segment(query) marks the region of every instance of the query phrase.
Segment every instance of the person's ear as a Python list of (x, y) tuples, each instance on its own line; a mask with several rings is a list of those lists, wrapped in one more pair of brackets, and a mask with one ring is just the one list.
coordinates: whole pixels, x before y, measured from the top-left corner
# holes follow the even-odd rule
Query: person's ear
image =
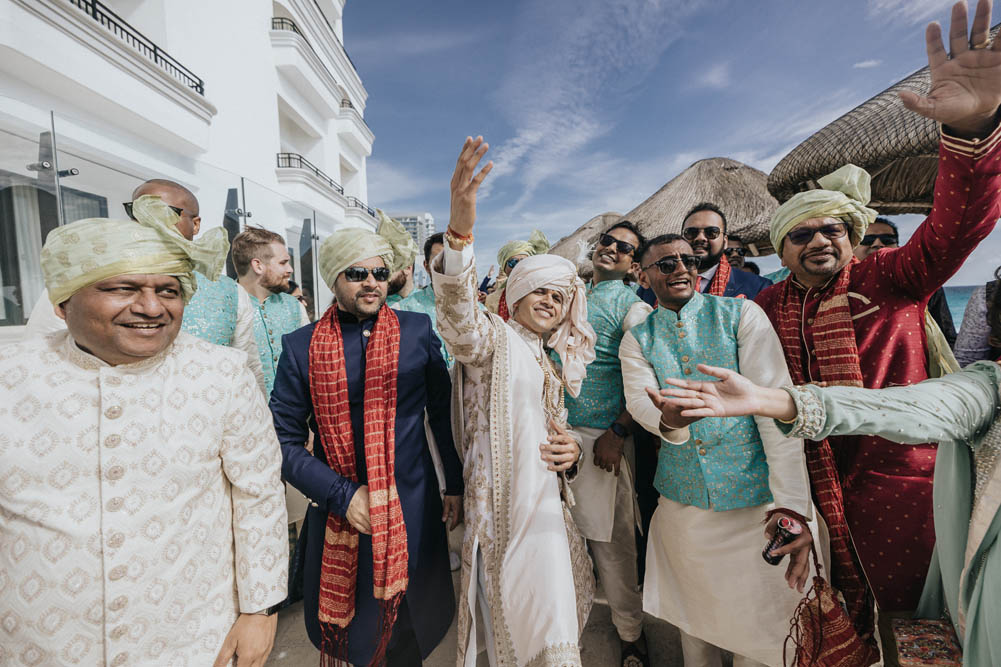
[(200, 230), (201, 219), (200, 216), (193, 216), (192, 218), (193, 232), (193, 236), (197, 236)]

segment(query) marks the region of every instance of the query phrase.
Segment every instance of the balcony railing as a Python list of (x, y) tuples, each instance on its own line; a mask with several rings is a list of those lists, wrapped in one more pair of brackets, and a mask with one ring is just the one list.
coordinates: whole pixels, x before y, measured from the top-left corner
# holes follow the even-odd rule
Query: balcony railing
[(189, 70), (106, 6), (98, 0), (70, 0), (70, 3), (81, 9), (118, 38), (139, 52), (174, 78), (180, 81), (200, 94), (204, 96), (204, 85), (202, 79)]
[(346, 108), (353, 109), (355, 108), (353, 104), (350, 100), (351, 99), (343, 98), (341, 101), (341, 108)]
[(348, 206), (362, 209), (366, 211), (371, 217), (375, 218), (377, 212), (359, 199), (352, 196), (347, 197)]
[(289, 30), (301, 36), (307, 44), (309, 44), (302, 32), (299, 29), (295, 22), (288, 18), (282, 17), (273, 17), (271, 25), (272, 30)]
[(292, 168), (303, 169), (311, 172), (320, 180), (324, 182), (337, 192), (342, 195), (344, 194), (344, 188), (301, 155), (294, 153), (277, 153), (277, 168)]

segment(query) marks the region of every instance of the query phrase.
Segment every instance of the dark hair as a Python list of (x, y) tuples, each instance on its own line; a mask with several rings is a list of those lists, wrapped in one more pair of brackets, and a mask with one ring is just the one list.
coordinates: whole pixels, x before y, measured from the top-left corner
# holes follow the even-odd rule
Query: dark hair
[(430, 256), (433, 245), (438, 244), (444, 245), (444, 233), (435, 233), (426, 239), (423, 249), (425, 259), (425, 263), (429, 263), (431, 257)]
[(645, 242), (636, 253), (636, 262), (641, 264), (644, 257), (650, 249), (656, 246), (663, 245), (679, 241), (684, 241), (688, 243), (680, 234), (670, 233), (666, 233), (657, 236)]
[(299, 288), (299, 285), (295, 281), (290, 279), (288, 282), (288, 287), (285, 293), (291, 294), (295, 292), (295, 290)]
[(615, 229), (620, 228), (626, 229), (635, 235), (638, 240), (637, 248), (642, 248), (642, 247), (646, 240), (634, 222), (624, 219), (607, 228), (604, 233), (608, 233)]
[(727, 238), (728, 241), (732, 241), (740, 243), (743, 245), (745, 244), (742, 238), (735, 234), (728, 234), (726, 238)]
[(683, 219), (682, 226), (686, 220), (694, 214), (703, 211), (710, 211), (716, 213), (721, 218), (723, 225), (723, 231), (725, 232), (727, 225), (726, 217), (722, 210), (716, 204), (708, 202), (701, 202), (692, 207), (686, 214)]
[(743, 267), (756, 275), (760, 275), (760, 268), (755, 262), (751, 261), (744, 261)]
[(871, 224), (881, 223), (888, 226), (892, 229), (899, 242), (899, 231), (898, 227), (895, 223), (888, 219), (884, 217), (877, 217)]

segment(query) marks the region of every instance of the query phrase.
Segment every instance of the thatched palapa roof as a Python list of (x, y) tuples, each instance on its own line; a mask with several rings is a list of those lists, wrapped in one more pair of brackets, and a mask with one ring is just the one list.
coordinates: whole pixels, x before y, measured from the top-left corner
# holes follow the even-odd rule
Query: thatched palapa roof
[[(865, 169), (872, 175), (872, 199), (869, 205), (883, 214), (926, 213), (931, 209), (934, 184), (937, 173), (939, 135), (936, 123), (907, 109), (899, 99), (898, 91), (909, 90), (924, 96), (930, 90), (930, 71), (924, 67), (840, 117), (804, 141), (781, 160), (768, 177), (768, 189), (780, 201), (785, 201), (795, 193), (816, 187), (815, 180), (850, 162)], [(992, 36), (997, 36), (999, 25), (992, 28)]]
[(767, 176), (761, 171), (727, 158), (710, 158), (697, 161), (624, 216), (611, 217), (608, 213), (595, 217), (570, 235), (558, 241), (550, 251), (577, 262), (582, 274), (589, 274), (592, 269), (589, 260), (580, 258), (581, 248), (594, 245), (600, 232), (618, 220), (627, 219), (635, 223), (648, 238), (667, 232), (680, 233), (684, 215), (696, 204), (705, 201), (717, 204), (724, 212), (728, 221), (728, 232), (740, 236), (751, 248), (752, 254), (771, 254), (772, 250), (768, 238), (769, 221), (778, 203), (768, 192), (766, 185)]

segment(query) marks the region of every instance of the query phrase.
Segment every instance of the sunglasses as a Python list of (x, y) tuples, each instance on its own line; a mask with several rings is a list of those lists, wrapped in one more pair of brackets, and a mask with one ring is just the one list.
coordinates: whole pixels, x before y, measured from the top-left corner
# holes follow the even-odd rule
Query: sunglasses
[(508, 269), (513, 269), (521, 260), (517, 258), (510, 258), (505, 264)]
[(860, 243), (865, 246), (871, 246), (877, 239), (885, 246), (898, 246), (898, 237), (894, 234), (867, 234), (862, 239)]
[(796, 245), (806, 245), (819, 233), (830, 240), (842, 238), (848, 233), (848, 224), (843, 222), (841, 223), (830, 224), (817, 228), (802, 228), (794, 229), (787, 234), (786, 239)]
[(636, 248), (633, 244), (619, 240), (607, 233), (603, 233), (599, 236), (598, 243), (600, 247), (605, 247), (614, 245), (619, 254), (627, 255), (633, 253)]
[(361, 267), (352, 266), (344, 270), (343, 274), (348, 282), (361, 282), (366, 281), (370, 273), (377, 282), (387, 282), (390, 276), (390, 269), (383, 267), (369, 269)]
[(723, 253), (727, 256), (731, 256), (736, 255), (736, 256), (745, 257), (747, 254), (747, 249), (743, 248), (726, 248)]
[[(133, 202), (126, 202), (122, 204), (128, 217), (134, 221), (135, 219), (133, 212)], [(182, 208), (167, 205), (173, 211), (179, 216), (182, 216), (184, 209)]]
[(685, 239), (689, 241), (695, 240), (703, 232), (707, 240), (714, 240), (719, 237), (722, 231), (720, 227), (712, 226), (702, 228), (698, 227), (689, 227), (682, 230), (682, 234)]
[(680, 257), (676, 256), (664, 257), (642, 268), (644, 271), (656, 266), (663, 275), (669, 275), (675, 272), (679, 263), (683, 263), (684, 267), (688, 270), (696, 269), (699, 265), (699, 258), (692, 255), (681, 255)]

